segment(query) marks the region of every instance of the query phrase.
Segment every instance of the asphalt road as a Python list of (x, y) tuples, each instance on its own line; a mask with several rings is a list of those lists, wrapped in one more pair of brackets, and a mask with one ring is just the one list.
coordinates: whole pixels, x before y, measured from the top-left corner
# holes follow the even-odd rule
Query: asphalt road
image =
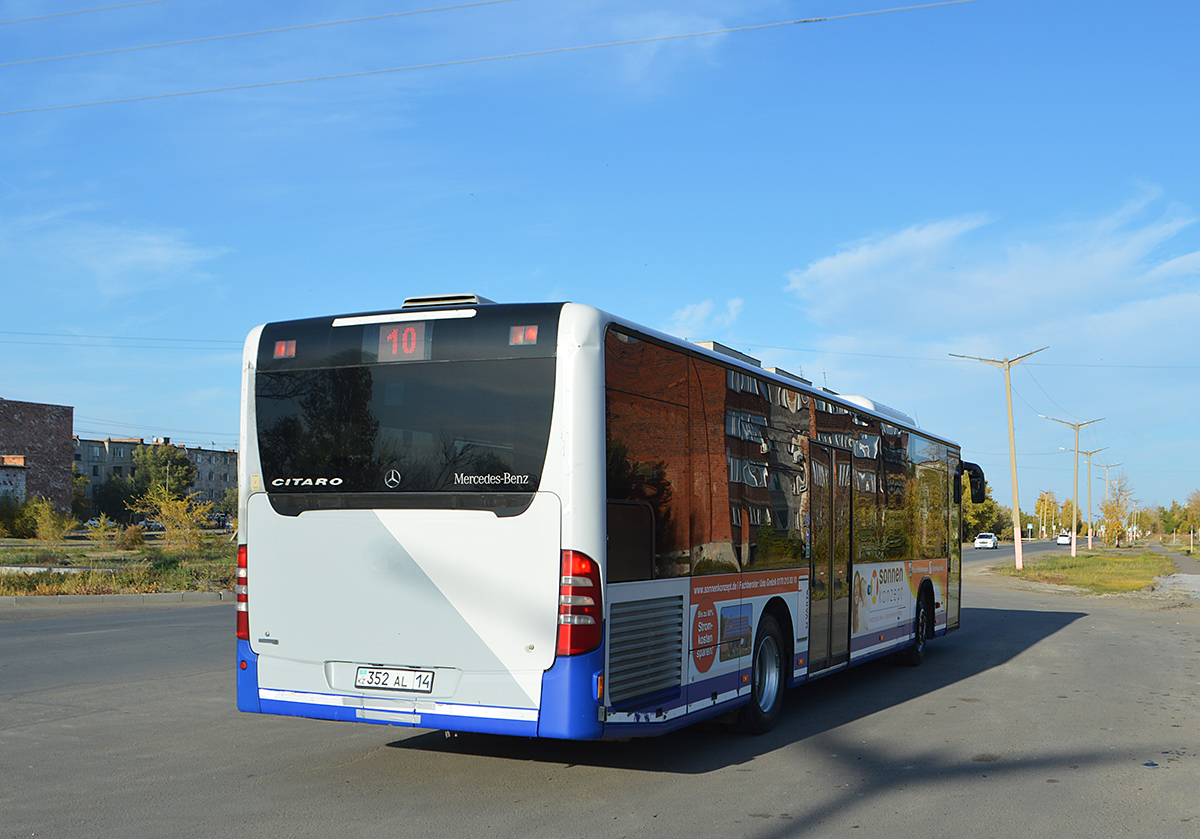
[(962, 630), (933, 643), (920, 669), (876, 662), (792, 692), (777, 730), (755, 739), (706, 724), (656, 740), (578, 744), (464, 735), (240, 714), (233, 705), (232, 605), (0, 607), (0, 837), (326, 837), (334, 835), (412, 837), (879, 837), (889, 839), (974, 836), (1196, 836), (1200, 829), (1200, 600), (1169, 594), (1098, 598), (1066, 594), (987, 575), (968, 561)]

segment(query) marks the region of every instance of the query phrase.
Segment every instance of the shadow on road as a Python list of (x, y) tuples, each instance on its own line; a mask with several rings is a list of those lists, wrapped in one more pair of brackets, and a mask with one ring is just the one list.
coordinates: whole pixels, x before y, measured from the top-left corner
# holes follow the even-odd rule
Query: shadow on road
[(963, 608), (963, 628), (929, 644), (925, 662), (918, 668), (900, 667), (885, 658), (823, 678), (788, 692), (781, 717), (774, 731), (756, 738), (732, 734), (715, 722), (706, 722), (659, 737), (625, 741), (573, 742), (463, 733), (449, 738), (439, 731), (388, 743), (391, 748), (474, 755), (567, 765), (583, 765), (638, 771), (697, 774), (748, 762), (756, 757), (939, 690), (1003, 664), (1082, 617), (1087, 613), (1007, 609)]

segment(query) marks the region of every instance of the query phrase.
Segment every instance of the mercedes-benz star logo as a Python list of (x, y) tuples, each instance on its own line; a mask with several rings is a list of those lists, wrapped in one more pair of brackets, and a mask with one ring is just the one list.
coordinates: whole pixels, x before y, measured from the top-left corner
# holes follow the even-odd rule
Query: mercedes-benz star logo
[(393, 469), (388, 471), (384, 479), (385, 484), (389, 488), (395, 488), (402, 482), (402, 476), (398, 470)]

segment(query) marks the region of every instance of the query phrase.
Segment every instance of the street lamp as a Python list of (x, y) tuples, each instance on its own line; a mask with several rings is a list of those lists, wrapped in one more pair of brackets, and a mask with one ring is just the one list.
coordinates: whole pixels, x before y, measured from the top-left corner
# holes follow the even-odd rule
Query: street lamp
[(1023, 557), (1016, 460), (1015, 451), (1015, 440), (1012, 407), (1010, 371), (1012, 367), (1029, 357), (1048, 348), (1044, 347), (1010, 360), (1006, 358), (1002, 360), (988, 359), (950, 353), (951, 357), (956, 357), (979, 361), (1004, 370), (1007, 404), (1007, 412), (1010, 452), (1010, 462), (1013, 497), (1012, 513), (1015, 548), (1015, 568), (1020, 571), (1023, 567)]
[[(1079, 447), (1079, 428), (1100, 421), (1104, 418), (1077, 423), (1070, 422), (1039, 414), (1042, 417), (1074, 428), (1075, 432), (1074, 494), (1073, 505), (1073, 523), (1071, 533), (1071, 556), (1075, 557), (1077, 553), (1077, 537), (1076, 533), (1078, 520), (1078, 471)], [(1090, 493), (1089, 495), (1089, 507), (1090, 505)]]
[(1092, 542), (1094, 530), (1092, 520), (1093, 510), (1091, 494), (1092, 487), (1091, 480), (1091, 457), (1095, 454), (1106, 449), (1107, 447), (1087, 452), (1081, 452), (1087, 457), (1088, 471), (1088, 492), (1089, 500), (1088, 523), (1088, 549), (1092, 550)]

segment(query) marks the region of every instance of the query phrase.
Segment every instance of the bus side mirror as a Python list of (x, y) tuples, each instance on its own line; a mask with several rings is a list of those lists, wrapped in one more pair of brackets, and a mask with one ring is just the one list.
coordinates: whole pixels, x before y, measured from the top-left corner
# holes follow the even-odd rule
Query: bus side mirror
[(977, 504), (983, 503), (986, 499), (986, 486), (985, 477), (982, 469), (976, 464), (968, 462), (962, 462), (961, 466), (962, 470), (969, 478), (971, 494), (970, 495), (972, 503)]

